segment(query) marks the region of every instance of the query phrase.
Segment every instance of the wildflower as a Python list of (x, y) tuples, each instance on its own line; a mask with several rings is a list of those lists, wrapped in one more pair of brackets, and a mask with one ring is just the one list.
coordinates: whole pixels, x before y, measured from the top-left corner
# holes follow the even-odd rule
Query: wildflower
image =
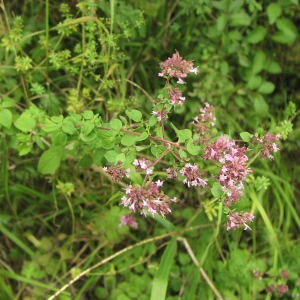
[(209, 160), (220, 160), (223, 155), (225, 151), (231, 149), (234, 145), (235, 147), (235, 142), (226, 137), (222, 136), (216, 141), (216, 142), (206, 147), (205, 152), (204, 159)]
[(277, 290), (279, 295), (283, 295), (284, 293), (288, 292), (289, 289), (287, 285), (286, 284), (282, 284), (277, 286), (278, 290)]
[(211, 127), (215, 126), (216, 116), (215, 118), (214, 108), (213, 106), (206, 102), (204, 105), (204, 107), (200, 108), (200, 114), (195, 117), (194, 118), (193, 123), (196, 132), (202, 135), (209, 133)]
[(134, 229), (137, 229), (138, 228), (138, 224), (135, 219), (132, 215), (123, 215), (120, 219), (120, 226), (126, 226), (130, 227)]
[(244, 213), (240, 213), (232, 211), (231, 211), (228, 217), (227, 222), (227, 226), (226, 224), (227, 230), (231, 230), (236, 229), (242, 227), (244, 227), (244, 230), (251, 229), (248, 225), (249, 222), (253, 221), (254, 217), (255, 216), (250, 213), (246, 212)]
[(287, 280), (289, 276), (289, 272), (286, 270), (281, 270), (281, 275), (283, 279)]
[(193, 66), (193, 62), (189, 61), (186, 60), (181, 57), (178, 52), (175, 52), (171, 58), (169, 58), (163, 62), (160, 63), (161, 71), (161, 72), (157, 75), (161, 77), (165, 76), (177, 78), (177, 83), (179, 84), (183, 84), (185, 83), (183, 79), (184, 78), (186, 78), (188, 73), (197, 73), (198, 69), (197, 68)]
[(198, 166), (187, 163), (184, 167), (180, 172), (185, 178), (183, 182), (189, 187), (194, 186), (203, 186), (207, 185), (207, 180), (201, 178), (202, 175), (198, 168)]
[(166, 169), (167, 177), (167, 178), (172, 179), (176, 178), (177, 176), (177, 170), (174, 168), (168, 168)]
[(244, 186), (243, 182), (248, 174), (251, 173), (251, 169), (247, 168), (248, 158), (245, 154), (247, 148), (236, 145), (235, 142), (225, 137), (221, 136), (216, 142), (206, 147), (205, 152), (204, 159), (216, 160), (221, 163), (221, 166), (219, 176), (219, 182), (222, 186), (222, 190), (226, 193), (227, 197), (225, 201), (225, 205), (230, 206), (233, 202), (237, 202), (243, 193)]
[(173, 89), (168, 89), (168, 91), (170, 99), (170, 103), (173, 105), (182, 105), (184, 102), (186, 98), (183, 96), (181, 90), (177, 88)]
[(268, 132), (263, 136), (265, 137), (261, 138), (253, 137), (253, 142), (256, 143), (260, 143), (262, 146), (261, 152), (261, 156), (263, 159), (267, 158), (272, 159), (273, 157), (272, 153), (275, 153), (279, 151), (280, 150), (277, 144), (277, 143), (281, 136), (278, 134), (276, 135), (269, 132)]
[(171, 198), (160, 191), (161, 186), (163, 185), (163, 181), (159, 180), (155, 182), (150, 182), (147, 186), (143, 187), (134, 186), (130, 185), (126, 188), (125, 193), (126, 195), (121, 198), (123, 207), (127, 207), (135, 212), (138, 212), (144, 214), (149, 213), (153, 215), (159, 214), (164, 216), (172, 211), (169, 206), (170, 202), (176, 202), (176, 198)]
[(116, 165), (116, 166), (103, 167), (103, 170), (112, 177), (113, 180), (117, 182), (121, 181), (124, 177), (128, 177), (129, 175), (129, 169), (125, 169), (121, 167), (122, 162), (118, 162)]
[(165, 110), (154, 110), (156, 111), (152, 111), (152, 114), (157, 117), (157, 119), (159, 122), (163, 121), (167, 119), (167, 111)]
[(203, 122), (201, 123), (208, 122), (209, 122), (211, 126), (215, 126), (216, 117), (215, 116), (214, 110), (214, 106), (210, 105), (209, 103), (205, 102), (204, 105), (204, 107), (200, 108), (200, 113), (196, 118), (195, 116), (194, 120), (196, 123)]
[(145, 171), (147, 175), (151, 175), (153, 173), (153, 169), (151, 167), (151, 163), (150, 161), (143, 158), (139, 159), (135, 159), (133, 163), (137, 170), (140, 171)]
[(258, 270), (253, 270), (252, 272), (255, 277), (260, 280), (262, 280), (263, 279), (262, 274), (262, 272)]
[(273, 293), (276, 289), (276, 287), (273, 283), (272, 285), (268, 286), (266, 289), (268, 293)]

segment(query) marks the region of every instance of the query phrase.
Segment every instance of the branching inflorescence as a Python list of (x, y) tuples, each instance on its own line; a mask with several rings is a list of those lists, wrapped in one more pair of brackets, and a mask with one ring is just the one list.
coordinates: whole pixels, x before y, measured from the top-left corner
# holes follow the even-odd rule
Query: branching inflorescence
[[(165, 216), (171, 212), (170, 204), (179, 201), (175, 198), (168, 197), (162, 190), (164, 180), (170, 181), (174, 180), (181, 181), (189, 189), (195, 188), (208, 190), (212, 185), (217, 183), (223, 195), (219, 197), (226, 209), (227, 217), (226, 229), (230, 230), (239, 228), (250, 229), (249, 223), (253, 221), (254, 215), (249, 212), (238, 212), (233, 208), (235, 203), (239, 202), (244, 193), (244, 185), (247, 175), (253, 171), (249, 167), (249, 159), (247, 155), (250, 151), (247, 147), (238, 145), (235, 140), (223, 135), (215, 139), (212, 129), (216, 124), (215, 110), (214, 106), (206, 102), (192, 121), (193, 131), (189, 129), (178, 130), (168, 119), (169, 114), (175, 106), (184, 104), (187, 98), (183, 95), (182, 86), (189, 73), (198, 73), (198, 68), (194, 66), (193, 62), (183, 59), (177, 52), (165, 61), (160, 63), (161, 70), (157, 76), (164, 78), (166, 82), (164, 92), (155, 101), (152, 113), (161, 129), (161, 134), (157, 136), (148, 136), (151, 143), (160, 142), (165, 146), (165, 152), (153, 160), (143, 157), (135, 159), (132, 163), (133, 170), (144, 178), (141, 184), (126, 184), (125, 193), (121, 201), (122, 205), (135, 213)], [(266, 133), (263, 138), (252, 137), (253, 145), (260, 144), (260, 153), (262, 158), (273, 158), (272, 153), (279, 151), (277, 144), (280, 136), (270, 133)], [(130, 173), (128, 169), (122, 168), (122, 163), (118, 162), (116, 166), (105, 167), (104, 171), (108, 173), (115, 182), (126, 178), (130, 178)], [(166, 137), (165, 130), (166, 121), (176, 130), (178, 141), (173, 141)], [(133, 228), (137, 228), (137, 223), (132, 215), (124, 215), (121, 220), (121, 225), (127, 225)], [(159, 165), (161, 161), (168, 154), (173, 155), (177, 163), (171, 165), (167, 168)], [(208, 164), (213, 167), (214, 172), (209, 174), (210, 167), (202, 167)], [(191, 156), (181, 155), (183, 150)]]

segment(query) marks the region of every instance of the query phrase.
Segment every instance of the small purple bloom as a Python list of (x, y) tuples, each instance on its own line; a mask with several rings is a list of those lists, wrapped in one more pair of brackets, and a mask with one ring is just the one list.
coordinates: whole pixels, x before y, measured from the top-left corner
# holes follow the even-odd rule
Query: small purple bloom
[(185, 177), (183, 181), (188, 187), (197, 186), (205, 186), (207, 185), (207, 181), (208, 180), (200, 178), (202, 177), (202, 173), (199, 171), (198, 166), (188, 163), (181, 169), (180, 173)]
[(138, 228), (138, 224), (135, 219), (132, 215), (123, 215), (120, 219), (120, 226), (126, 226), (130, 227), (134, 229), (137, 229)]

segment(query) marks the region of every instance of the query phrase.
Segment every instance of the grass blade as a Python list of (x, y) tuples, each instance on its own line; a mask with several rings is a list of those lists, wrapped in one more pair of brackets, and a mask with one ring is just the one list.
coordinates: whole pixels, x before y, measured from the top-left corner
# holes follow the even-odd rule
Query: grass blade
[(175, 238), (173, 238), (169, 243), (164, 252), (158, 269), (155, 276), (153, 283), (151, 294), (151, 300), (164, 300), (165, 298), (167, 289), (170, 270), (172, 265), (174, 261), (174, 259), (177, 249), (177, 243)]
[(1, 232), (5, 235), (11, 240), (21, 249), (31, 257), (34, 257), (35, 254), (34, 251), (33, 251), (13, 232), (9, 230), (1, 224), (0, 225), (0, 232)]

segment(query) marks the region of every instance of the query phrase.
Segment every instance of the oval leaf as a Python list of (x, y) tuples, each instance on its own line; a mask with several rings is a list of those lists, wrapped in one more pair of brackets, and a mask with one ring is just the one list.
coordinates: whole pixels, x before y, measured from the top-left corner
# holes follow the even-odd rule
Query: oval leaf
[(259, 86), (258, 92), (262, 93), (263, 94), (269, 94), (273, 92), (275, 88), (275, 85), (271, 82), (265, 81), (265, 83), (264, 81), (260, 87)]
[(11, 127), (12, 121), (12, 115), (11, 111), (7, 109), (4, 109), (0, 111), (0, 124), (6, 128), (9, 129)]
[(267, 29), (261, 26), (257, 26), (254, 30), (251, 31), (247, 37), (247, 41), (250, 43), (255, 44), (263, 40), (267, 32)]
[(273, 24), (281, 14), (282, 13), (282, 9), (280, 5), (277, 3), (271, 3), (267, 8), (267, 14), (269, 21), (270, 24)]
[(54, 146), (45, 151), (41, 156), (38, 163), (38, 171), (43, 174), (53, 174), (59, 167), (63, 156), (64, 150), (61, 146)]
[(15, 123), (15, 127), (19, 129), (20, 131), (24, 132), (28, 132), (32, 130), (35, 126), (36, 125), (36, 121), (33, 118), (29, 112), (25, 111), (25, 112), (21, 114), (21, 116), (17, 119)]
[(125, 112), (128, 117), (135, 122), (140, 122), (142, 118), (142, 114), (139, 110), (133, 109), (129, 110), (126, 110)]
[(240, 133), (240, 137), (241, 137), (243, 141), (248, 142), (250, 141), (253, 135), (248, 132), (242, 132)]

